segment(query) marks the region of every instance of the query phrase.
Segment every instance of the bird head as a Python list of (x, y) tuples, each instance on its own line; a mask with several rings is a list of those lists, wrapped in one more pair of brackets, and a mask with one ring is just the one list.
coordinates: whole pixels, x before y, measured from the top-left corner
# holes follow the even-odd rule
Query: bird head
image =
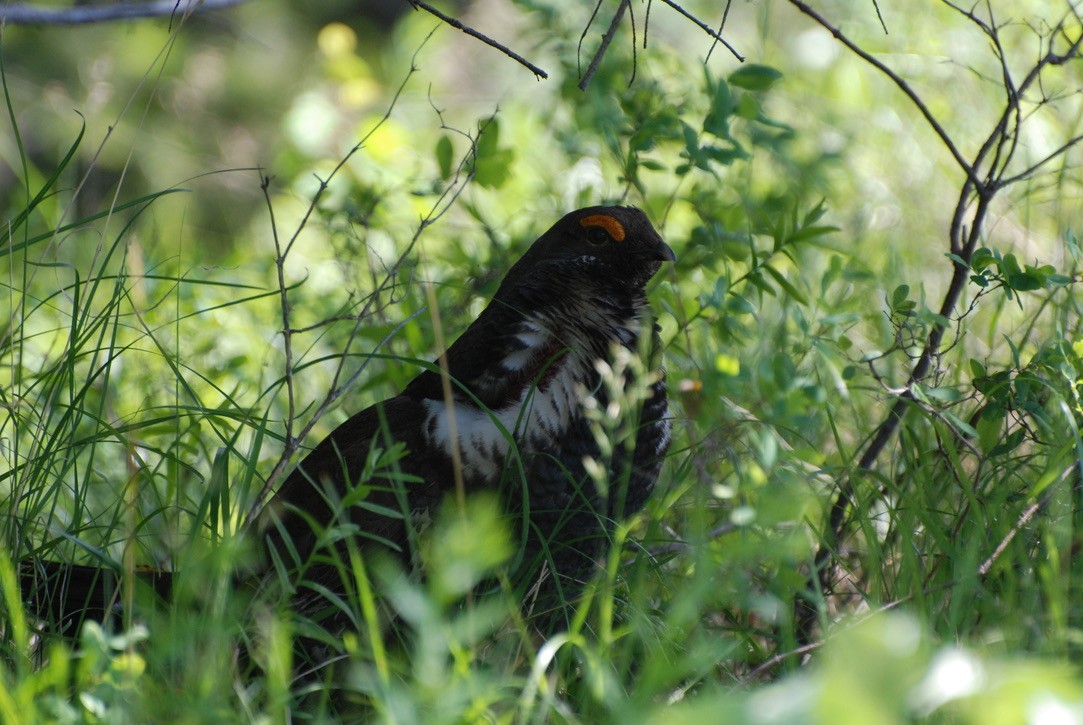
[(612, 287), (635, 291), (641, 290), (647, 282), (659, 269), (664, 261), (675, 261), (675, 253), (662, 239), (641, 210), (630, 206), (596, 206), (577, 210), (566, 215), (534, 242), (528, 251), (509, 272), (506, 279), (518, 280), (539, 275), (556, 275), (565, 281), (585, 284), (590, 287)]

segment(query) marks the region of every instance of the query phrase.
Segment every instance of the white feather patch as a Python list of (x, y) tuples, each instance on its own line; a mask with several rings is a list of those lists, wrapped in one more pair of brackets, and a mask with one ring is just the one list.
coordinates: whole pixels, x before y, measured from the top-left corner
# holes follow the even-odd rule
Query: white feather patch
[[(516, 400), (497, 410), (481, 410), (470, 400), (457, 399), (450, 405), (465, 475), (475, 480), (493, 483), (502, 472), (512, 439), (531, 450), (546, 450), (577, 414), (582, 405), (584, 377), (590, 370), (589, 359), (605, 355), (608, 346), (613, 340), (634, 351), (642, 322), (639, 311), (615, 325), (597, 309), (587, 306), (578, 325), (561, 331), (560, 343), (572, 352), (553, 361), (544, 375), (544, 383), (528, 385)], [(538, 356), (552, 350), (554, 337), (541, 319), (522, 322), (514, 337), (524, 346), (505, 356), (500, 362), (501, 368), (509, 373), (521, 372), (539, 364)], [(449, 407), (441, 400), (426, 400), (426, 439), (429, 444), (438, 447), (450, 456)], [(668, 445), (670, 434), (668, 420), (659, 441), (659, 453)], [(597, 330), (605, 330), (609, 335), (598, 336)]]
[(511, 353), (505, 357), (501, 364), (504, 369), (510, 372), (516, 372), (526, 369), (535, 362), (537, 353), (546, 347), (549, 341), (549, 336), (542, 327), (532, 322), (528, 321), (522, 324), (522, 329), (514, 336), (524, 347)]
[(495, 479), (500, 472), (503, 460), (510, 447), (508, 436), (513, 435), (519, 412), (513, 406), (500, 411), (486, 411), (478, 409), (473, 403), (453, 402), (450, 407), (443, 401), (425, 399), (426, 417), (426, 427), (428, 442), (441, 448), (450, 456), (451, 452), (450, 440), (449, 409), (454, 418), (454, 426), (460, 445), (460, 453), (466, 475), (487, 480)]
[[(479, 409), (470, 401), (457, 400), (450, 407), (454, 414), (454, 425), (460, 444), (460, 452), (465, 474), (470, 477), (494, 482), (503, 469), (505, 458), (510, 448), (509, 435), (533, 449), (545, 448), (568, 424), (577, 402), (578, 382), (574, 373), (574, 365), (561, 360), (554, 374), (548, 378), (543, 389), (529, 386), (516, 401), (501, 409), (488, 411)], [(450, 456), (449, 406), (438, 400), (426, 400), (426, 436), (430, 444), (440, 447)]]

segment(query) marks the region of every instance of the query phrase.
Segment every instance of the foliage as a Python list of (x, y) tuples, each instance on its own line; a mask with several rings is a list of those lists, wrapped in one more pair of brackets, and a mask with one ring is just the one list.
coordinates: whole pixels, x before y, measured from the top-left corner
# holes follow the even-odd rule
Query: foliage
[[(615, 41), (584, 92), (577, 88), (590, 34), (576, 47), (591, 8), (560, 0), (521, 2), (552, 80), (541, 84), (493, 61), (488, 51), (415, 13), (383, 36), (339, 22), (300, 23), (291, 43), (288, 7), (237, 9), (253, 36), (272, 38), (284, 51), (266, 68), (262, 53), (185, 25), (137, 24), (127, 31), (128, 54), (77, 58), (64, 32), (3, 30), (8, 133), (1, 138), (5, 312), (0, 337), (3, 658), (0, 708), (4, 721), (287, 721), (296, 710), (330, 718), (354, 712), (388, 721), (754, 722), (1037, 721), (1051, 715), (1082, 719), (1083, 681), (1071, 667), (1081, 643), (1079, 572), (1083, 333), (1080, 328), (1077, 150), (1079, 59), (1050, 66), (1028, 95), (995, 159), (1001, 174), (980, 220), (965, 203), (962, 225), (980, 242), (965, 250), (948, 231), (964, 177), (917, 111), (879, 74), (778, 2), (728, 18), (753, 63), (694, 56), (681, 17), (652, 9), (648, 49)], [(604, 200), (639, 204), (654, 219), (680, 259), (650, 292), (662, 328), (677, 440), (648, 510), (617, 529), (618, 544), (584, 595), (570, 630), (541, 641), (525, 622), (501, 566), (511, 554), (499, 512), (485, 497), (448, 508), (427, 535), (425, 580), (355, 551), (337, 563), (354, 627), (340, 638), (270, 594), (236, 587), (248, 556), (242, 525), (261, 489), (348, 413), (401, 388), (477, 313), (514, 257), (563, 210)], [(931, 2), (931, 11), (856, 26), (858, 46), (890, 50), (965, 157), (1000, 127), (1004, 67), (1020, 78), (1035, 39), (1066, 58), (1080, 29), (1078, 19), (1049, 34), (1063, 11), (1027, 7), (1033, 18), (996, 25)], [(132, 581), (137, 562), (177, 571), (173, 603), (154, 606), (129, 586), (123, 620), (62, 640), (28, 617), (17, 592), (18, 563), (33, 556), (101, 565)], [(56, 81), (86, 120), (34, 100), (48, 77)], [(58, 49), (34, 75), (20, 58), (37, 41)], [(966, 280), (959, 305), (939, 306), (956, 273)], [(105, 101), (82, 89), (79, 73), (110, 88)], [(345, 683), (340, 699), (329, 691), (330, 661)], [(93, 28), (94, 48), (121, 31)], [(866, 461), (888, 421), (893, 435)]]

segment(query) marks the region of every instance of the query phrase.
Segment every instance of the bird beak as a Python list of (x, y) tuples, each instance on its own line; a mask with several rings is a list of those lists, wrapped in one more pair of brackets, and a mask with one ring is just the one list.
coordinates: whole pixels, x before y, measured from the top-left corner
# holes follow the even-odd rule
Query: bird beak
[(651, 258), (660, 261), (676, 262), (676, 256), (672, 248), (660, 239), (657, 246), (654, 251), (656, 255)]

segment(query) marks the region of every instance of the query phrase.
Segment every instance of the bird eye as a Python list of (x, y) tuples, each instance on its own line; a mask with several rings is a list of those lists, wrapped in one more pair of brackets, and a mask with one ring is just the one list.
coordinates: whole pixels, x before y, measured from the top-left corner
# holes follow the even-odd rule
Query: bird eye
[(606, 230), (600, 227), (592, 227), (587, 229), (586, 236), (589, 243), (593, 245), (601, 245), (607, 243), (609, 240), (609, 235)]

